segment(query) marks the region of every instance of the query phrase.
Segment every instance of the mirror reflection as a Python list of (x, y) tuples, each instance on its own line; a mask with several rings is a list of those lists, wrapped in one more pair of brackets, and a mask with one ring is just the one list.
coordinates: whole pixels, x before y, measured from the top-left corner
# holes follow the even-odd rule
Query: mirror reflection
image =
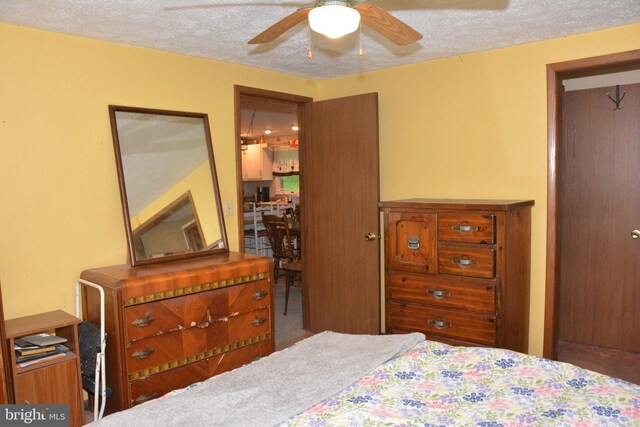
[(133, 265), (182, 258), (226, 251), (226, 241), (210, 140), (207, 116), (203, 114), (171, 112), (125, 107), (110, 106), (122, 198), (130, 249), (130, 257)]

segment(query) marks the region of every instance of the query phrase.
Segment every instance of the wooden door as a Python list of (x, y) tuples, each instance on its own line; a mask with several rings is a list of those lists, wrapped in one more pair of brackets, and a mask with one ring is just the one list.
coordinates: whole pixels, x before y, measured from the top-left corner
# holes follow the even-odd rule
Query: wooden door
[[(313, 332), (332, 330), (336, 332), (378, 334), (380, 329), (379, 216), (379, 173), (377, 93), (368, 94), (304, 104), (303, 113), (303, 133), (300, 146), (301, 176), (301, 227), (303, 247), (303, 308), (306, 328)], [(368, 240), (365, 236), (374, 232), (375, 238)]]
[(615, 98), (616, 88), (612, 87), (565, 92), (562, 98), (562, 147), (560, 153), (559, 197), (561, 214), (560, 227), (560, 279), (558, 309), (558, 341), (618, 350), (636, 355), (634, 360), (640, 360), (640, 311), (636, 306), (640, 298), (640, 239), (632, 238), (632, 231), (640, 229), (640, 138), (640, 84), (620, 86), (620, 94), (627, 92), (619, 110), (611, 108), (616, 106), (606, 95)]

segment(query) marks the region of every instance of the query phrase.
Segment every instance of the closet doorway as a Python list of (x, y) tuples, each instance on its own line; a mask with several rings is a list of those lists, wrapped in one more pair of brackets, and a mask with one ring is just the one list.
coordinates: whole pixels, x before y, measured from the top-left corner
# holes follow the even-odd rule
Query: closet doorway
[[(633, 81), (640, 69), (640, 51), (548, 65), (549, 105), (549, 167), (547, 279), (544, 356), (624, 379), (640, 384), (640, 313), (634, 305), (640, 298), (640, 194), (636, 189), (640, 178), (640, 142), (637, 137), (640, 133), (640, 84), (625, 84), (624, 79)], [(608, 82), (591, 84), (583, 89), (579, 85), (601, 78), (609, 78)], [(613, 83), (619, 78), (623, 84)]]

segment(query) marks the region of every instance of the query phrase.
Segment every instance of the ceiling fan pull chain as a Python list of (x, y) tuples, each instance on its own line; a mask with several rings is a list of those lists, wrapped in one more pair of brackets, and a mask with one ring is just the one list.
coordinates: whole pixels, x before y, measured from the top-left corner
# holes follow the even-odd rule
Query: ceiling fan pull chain
[(360, 21), (359, 28), (359, 38), (360, 44), (359, 55), (360, 57), (364, 56), (364, 51), (362, 45), (362, 21)]
[(307, 57), (310, 61), (312, 58), (311, 43), (310, 38), (311, 40), (311, 30), (309, 22), (307, 20), (308, 34), (308, 48)]

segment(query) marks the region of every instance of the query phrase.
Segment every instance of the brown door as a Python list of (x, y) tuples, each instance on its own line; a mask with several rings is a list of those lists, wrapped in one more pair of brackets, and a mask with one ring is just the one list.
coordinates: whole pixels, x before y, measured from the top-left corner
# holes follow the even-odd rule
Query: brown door
[[(379, 195), (378, 119), (377, 94), (374, 93), (305, 104), (303, 111), (303, 133), (300, 146), (301, 172), (301, 215), (303, 251), (303, 303), (306, 328), (314, 332), (329, 330), (346, 333), (379, 334), (380, 326), (379, 223), (378, 201)], [(371, 232), (375, 237), (366, 237)]]
[(558, 307), (558, 346), (561, 351), (561, 342), (620, 350), (640, 355), (640, 311), (637, 306), (640, 301), (640, 238), (634, 238), (634, 230), (640, 230), (640, 119), (640, 84), (620, 86), (620, 95), (626, 93), (619, 109), (611, 109), (616, 105), (607, 96), (616, 97), (616, 87), (592, 89), (566, 92), (562, 96), (563, 140), (560, 156), (559, 196), (561, 217), (560, 226), (560, 283)]

